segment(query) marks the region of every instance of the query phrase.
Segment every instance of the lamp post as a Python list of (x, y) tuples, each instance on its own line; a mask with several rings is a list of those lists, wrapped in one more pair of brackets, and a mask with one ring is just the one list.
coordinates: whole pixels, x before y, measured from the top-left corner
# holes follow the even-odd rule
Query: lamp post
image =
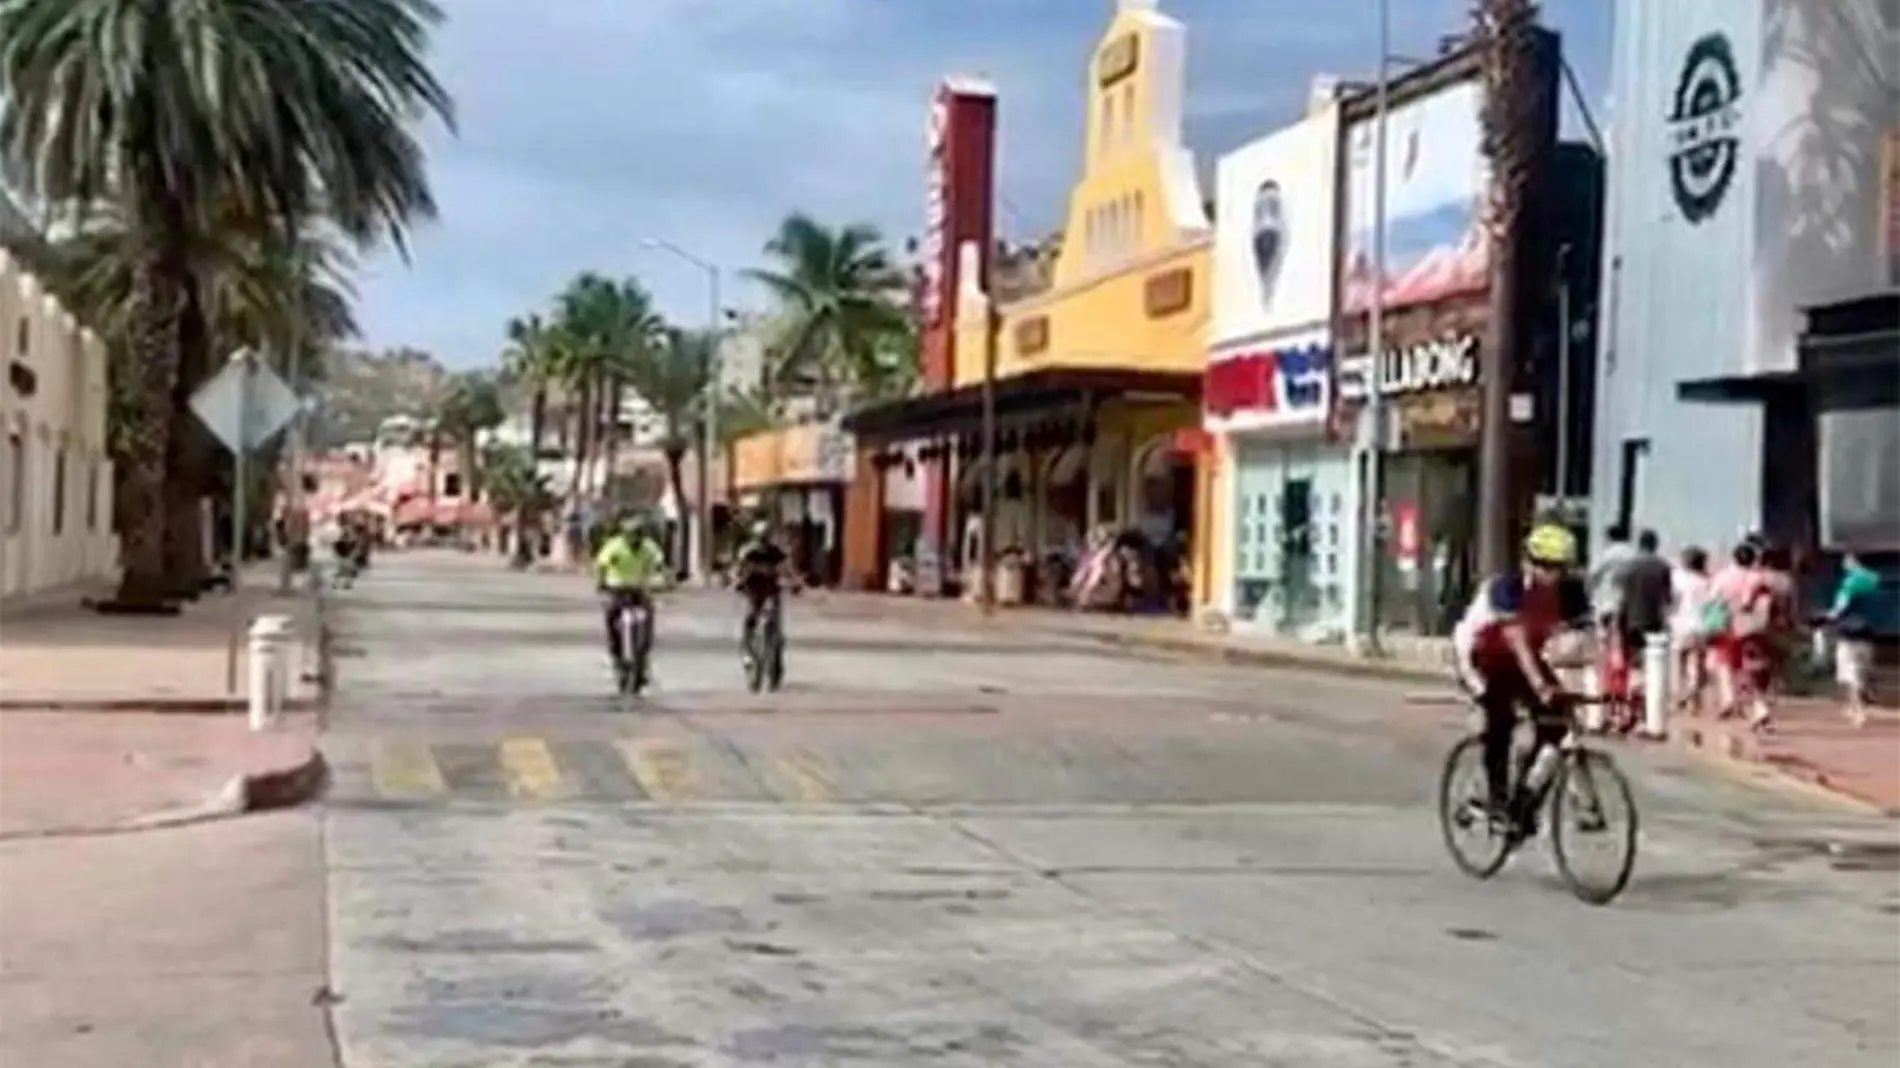
[(698, 449), (697, 542), (696, 564), (701, 584), (710, 585), (713, 581), (713, 513), (710, 466), (711, 456), (717, 446), (717, 422), (722, 380), (720, 270), (715, 264), (664, 239), (648, 237), (641, 241), (641, 247), (668, 252), (705, 272), (708, 280), (709, 318), (709, 363), (701, 425), (701, 438)]
[(1359, 520), (1359, 549), (1363, 574), (1361, 640), (1366, 653), (1380, 652), (1379, 613), (1383, 575), (1382, 505), (1387, 415), (1380, 383), (1384, 340), (1388, 139), (1391, 0), (1378, 0), (1378, 74), (1375, 96), (1372, 209), (1372, 289), (1369, 302), (1366, 342), (1369, 359), (1367, 376), (1365, 473)]

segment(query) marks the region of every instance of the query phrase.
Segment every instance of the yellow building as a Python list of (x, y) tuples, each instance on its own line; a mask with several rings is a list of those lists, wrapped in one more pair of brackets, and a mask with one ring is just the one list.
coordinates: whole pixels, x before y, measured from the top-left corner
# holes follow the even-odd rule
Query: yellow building
[(5, 363), (5, 382), (0, 384), (0, 424), (6, 435), (5, 453), (0, 455), (0, 605), (14, 611), (41, 598), (62, 597), (79, 588), (112, 581), (116, 577), (118, 549), (111, 516), (112, 468), (106, 446), (107, 363), (104, 345), (4, 249), (0, 247), (0, 361)]
[(982, 478), (978, 439), (983, 381), (991, 376), (998, 435), (996, 550), (1029, 566), (1032, 595), (1039, 578), (1047, 593), (1064, 566), (1038, 567), (1060, 558), (1071, 566), (1094, 531), (1137, 526), (1157, 541), (1198, 538), (1194, 518), (1203, 489), (1196, 477), (1200, 390), (1209, 302), (1211, 227), (1192, 156), (1181, 138), (1185, 51), (1184, 27), (1147, 0), (1122, 0), (1089, 64), (1083, 169), (1071, 191), (1063, 237), (1047, 289), (995, 307), (984, 290), (977, 247), (963, 246), (953, 351), (953, 388), (859, 413), (846, 423), (867, 451), (923, 440), (952, 461), (941, 491), (948, 501), (942, 560), (953, 577), (978, 559)]

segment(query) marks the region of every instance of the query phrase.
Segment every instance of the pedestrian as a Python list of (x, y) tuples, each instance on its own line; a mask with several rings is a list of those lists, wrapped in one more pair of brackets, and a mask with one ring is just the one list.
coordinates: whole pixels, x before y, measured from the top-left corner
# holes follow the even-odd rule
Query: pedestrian
[(1628, 696), (1628, 667), (1620, 641), (1618, 620), (1622, 590), (1621, 571), (1635, 551), (1629, 544), (1628, 526), (1619, 522), (1605, 530), (1605, 546), (1596, 555), (1586, 576), (1586, 585), (1589, 590), (1602, 686), (1600, 690), (1613, 709)]
[(1691, 546), (1684, 550), (1671, 576), (1672, 605), (1670, 630), (1679, 692), (1678, 706), (1693, 712), (1699, 708), (1708, 673), (1706, 658), (1709, 641), (1708, 606), (1713, 594), (1708, 568), (1708, 553), (1699, 547)]
[(1866, 566), (1858, 555), (1850, 552), (1844, 557), (1842, 574), (1829, 610), (1824, 618), (1833, 631), (1835, 676), (1841, 692), (1845, 714), (1856, 727), (1865, 727), (1873, 653), (1873, 620), (1881, 583), (1878, 574)]
[[(1617, 605), (1615, 639), (1620, 643), (1622, 664), (1627, 672), (1634, 668), (1640, 678), (1643, 652), (1652, 635), (1667, 635), (1672, 599), (1672, 568), (1659, 552), (1660, 540), (1655, 530), (1645, 529), (1638, 534), (1634, 550), (1615, 572), (1618, 589), (1614, 597)], [(1626, 708), (1626, 715), (1633, 715), (1634, 704)]]

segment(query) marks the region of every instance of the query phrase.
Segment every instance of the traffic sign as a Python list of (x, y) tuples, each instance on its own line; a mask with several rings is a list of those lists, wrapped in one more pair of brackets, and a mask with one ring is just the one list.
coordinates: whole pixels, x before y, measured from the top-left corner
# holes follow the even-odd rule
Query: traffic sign
[(258, 449), (291, 422), (303, 407), (303, 402), (282, 378), (247, 350), (239, 350), (221, 371), (197, 390), (189, 401), (192, 410), (228, 449), (237, 454)]

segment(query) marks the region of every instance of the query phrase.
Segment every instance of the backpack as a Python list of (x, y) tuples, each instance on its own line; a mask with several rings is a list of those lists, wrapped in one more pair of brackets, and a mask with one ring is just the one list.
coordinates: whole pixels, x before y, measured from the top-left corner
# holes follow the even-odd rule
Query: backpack
[(1711, 596), (1702, 608), (1701, 627), (1704, 635), (1715, 635), (1727, 633), (1730, 623), (1730, 612), (1728, 602), (1720, 596)]

